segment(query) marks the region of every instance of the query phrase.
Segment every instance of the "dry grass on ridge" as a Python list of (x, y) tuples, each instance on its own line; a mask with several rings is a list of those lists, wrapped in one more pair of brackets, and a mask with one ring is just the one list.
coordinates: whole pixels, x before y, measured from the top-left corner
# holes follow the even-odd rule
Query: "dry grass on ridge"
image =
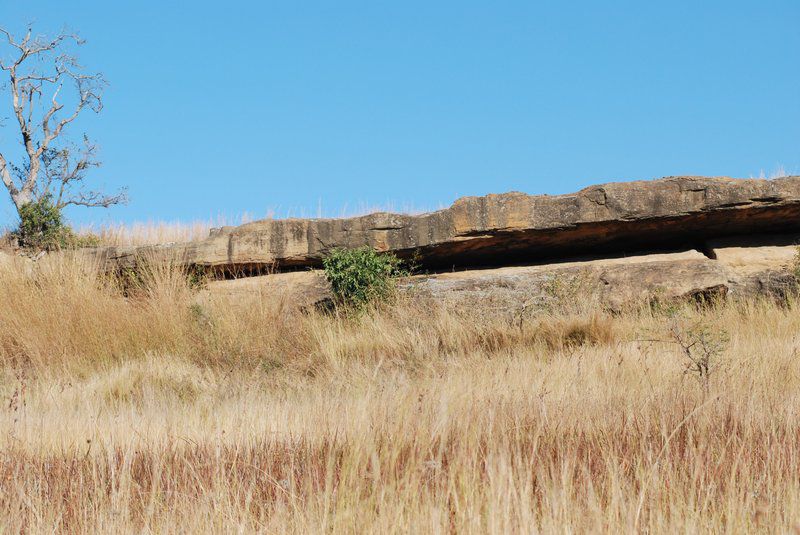
[[(124, 223), (108, 223), (97, 226), (91, 225), (78, 228), (78, 234), (96, 236), (102, 246), (132, 246), (201, 241), (208, 237), (212, 229), (217, 227), (241, 225), (258, 219), (250, 214), (245, 213), (235, 218), (221, 216), (207, 220), (197, 220), (187, 223), (176, 221), (171, 222), (159, 221)], [(362, 203), (352, 207), (345, 205), (336, 215), (326, 214), (324, 216), (337, 218), (354, 217), (384, 211), (407, 214), (420, 214), (428, 211), (409, 205), (397, 205), (391, 202), (380, 205)], [(280, 210), (281, 217), (323, 217), (321, 206), (316, 213), (310, 213), (306, 210)], [(265, 218), (270, 219), (278, 217), (278, 210), (273, 209), (267, 211)], [(440, 205), (437, 209), (444, 208)]]
[(247, 222), (251, 219), (246, 215), (234, 221), (221, 217), (216, 220), (199, 220), (188, 223), (178, 222), (164, 222), (130, 223), (132, 224), (111, 223), (99, 226), (86, 226), (79, 229), (78, 234), (97, 236), (101, 245), (112, 246), (131, 246), (200, 241), (208, 237), (212, 228), (228, 225), (237, 225)]
[[(576, 303), (523, 321), (458, 313), (430, 304), (399, 303), (361, 319), (294, 313), (276, 296), (255, 296), (249, 307), (193, 306), (192, 292), (176, 269), (153, 270), (144, 287), (125, 300), (114, 283), (79, 266), (55, 262), (30, 278), (15, 270), (0, 271), (0, 396), (0, 523), (3, 531), (153, 532), (380, 533), (635, 532), (788, 532), (800, 522), (800, 363), (797, 358), (800, 318), (795, 307), (764, 302), (635, 311), (616, 316)], [(675, 344), (636, 340), (670, 338), (670, 330), (699, 324), (730, 338), (717, 355), (707, 384), (687, 369), (687, 360)]]

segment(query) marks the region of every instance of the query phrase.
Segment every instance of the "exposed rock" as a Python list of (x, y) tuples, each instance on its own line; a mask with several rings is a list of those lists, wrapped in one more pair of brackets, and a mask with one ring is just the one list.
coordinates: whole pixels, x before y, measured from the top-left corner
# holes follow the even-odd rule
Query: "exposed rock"
[(725, 266), (730, 268), (742, 275), (756, 273), (769, 270), (786, 271), (791, 270), (798, 256), (798, 244), (800, 244), (800, 234), (755, 234), (742, 236), (732, 236), (708, 241), (707, 248), (709, 255)]
[(194, 243), (144, 247), (111, 247), (88, 252), (110, 266), (131, 266), (143, 257), (167, 258), (232, 274), (250, 274), (273, 268), (316, 267), (330, 248), (368, 245), (382, 251), (394, 251), (403, 258), (418, 255), (418, 262), (430, 269), (441, 269), (507, 265), (589, 254), (700, 247), (704, 240), (738, 234), (800, 230), (800, 176), (769, 180), (746, 180), (726, 178), (673, 177), (664, 179), (593, 186), (573, 194), (554, 196), (514, 193), (462, 198), (446, 209), (417, 216), (382, 213), (343, 219), (307, 219), (263, 220), (239, 226), (218, 228), (207, 240)]
[[(535, 196), (519, 193), (462, 198), (446, 209), (418, 216), (378, 213), (355, 218), (266, 220), (214, 230), (206, 241), (145, 247), (107, 248), (80, 252), (109, 269), (133, 267), (143, 260), (168, 261), (207, 268), (229, 280), (211, 282), (200, 298), (242, 301), (244, 297), (281, 296), (284, 302), (303, 307), (327, 298), (329, 290), (322, 274), (307, 268), (318, 267), (325, 254), (333, 248), (367, 246), (411, 258), (432, 274), (408, 278), (401, 286), (413, 294), (480, 307), (522, 308), (532, 305), (545, 306), (560, 293), (572, 291), (571, 300), (595, 299), (611, 309), (658, 298), (671, 299), (701, 296), (766, 294), (782, 297), (797, 287), (792, 273), (800, 229), (800, 176), (769, 180), (741, 180), (726, 178), (681, 177), (594, 186), (569, 195)], [(563, 261), (593, 255), (595, 259)]]
[(789, 293), (797, 290), (797, 282), (794, 277), (794, 271), (798, 256), (798, 243), (800, 243), (800, 234), (757, 234), (753, 235), (735, 236), (708, 241), (707, 252), (728, 271), (731, 294), (746, 296), (765, 295), (783, 299)]
[[(722, 266), (695, 250), (677, 253), (648, 255), (627, 258), (597, 259), (536, 266), (510, 267), (413, 276), (400, 281), (401, 289), (418, 297), (435, 299), (447, 305), (472, 307), (483, 312), (494, 310), (514, 311), (523, 308), (541, 309), (553, 305), (574, 304), (579, 301), (595, 302), (612, 309), (620, 309), (626, 305), (643, 303), (656, 297), (667, 300), (725, 294), (729, 277)], [(247, 302), (252, 297), (268, 297), (282, 299), (301, 307), (312, 305), (330, 296), (322, 271), (306, 271), (254, 277), (229, 281), (218, 281), (210, 284), (204, 299), (225, 299), (233, 303)]]
[(409, 285), (416, 291), (443, 301), (453, 300), (461, 304), (478, 308), (489, 307), (512, 310), (520, 307), (545, 308), (551, 303), (561, 307), (595, 303), (616, 310), (628, 305), (644, 304), (655, 298), (666, 300), (724, 295), (727, 290), (728, 276), (720, 265), (697, 251), (687, 251), (681, 253), (659, 254), (622, 258), (590, 260), (548, 265), (501, 268), (439, 274), (414, 278)]

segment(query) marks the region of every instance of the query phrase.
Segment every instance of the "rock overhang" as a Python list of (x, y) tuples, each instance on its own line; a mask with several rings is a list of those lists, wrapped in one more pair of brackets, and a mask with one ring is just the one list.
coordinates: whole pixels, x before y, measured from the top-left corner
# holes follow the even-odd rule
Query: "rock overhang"
[(217, 229), (204, 241), (158, 246), (101, 248), (90, 252), (110, 267), (132, 265), (141, 257), (170, 258), (220, 273), (273, 271), (319, 267), (324, 256), (333, 248), (372, 247), (381, 251), (391, 251), (403, 258), (412, 258), (424, 268), (432, 271), (526, 264), (585, 255), (598, 255), (695, 248), (703, 249), (705, 241), (726, 236), (800, 231), (800, 177), (794, 176), (770, 180), (686, 176), (644, 181), (610, 183), (593, 186), (565, 195), (531, 195), (518, 192), (461, 198), (448, 208), (416, 216), (383, 212), (342, 219), (271, 219)]

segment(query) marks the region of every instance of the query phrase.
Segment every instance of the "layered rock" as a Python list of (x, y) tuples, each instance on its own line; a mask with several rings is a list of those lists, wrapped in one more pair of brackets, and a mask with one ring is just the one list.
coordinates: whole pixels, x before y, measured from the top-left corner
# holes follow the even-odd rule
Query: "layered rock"
[(793, 273), (800, 228), (800, 176), (770, 180), (742, 180), (727, 178), (680, 177), (593, 186), (573, 194), (554, 196), (514, 193), (462, 198), (446, 209), (422, 215), (379, 213), (354, 218), (265, 220), (216, 230), (205, 241), (149, 247), (105, 248), (84, 252), (110, 269), (134, 267), (143, 259), (174, 262), (207, 269), (221, 279), (210, 283), (200, 298), (242, 301), (246, 297), (277, 297), (296, 306), (311, 306), (330, 297), (323, 274), (313, 270), (331, 249), (365, 246), (411, 258), (428, 273), (403, 280), (402, 288), (413, 295), (477, 307), (517, 308), (544, 304), (563, 288), (575, 290), (573, 300), (594, 299), (613, 309), (658, 298), (671, 299), (734, 295), (770, 294), (782, 297), (796, 286)]
[(416, 256), (418, 262), (430, 270), (510, 265), (590, 254), (702, 247), (705, 240), (740, 234), (800, 230), (800, 177), (788, 177), (772, 180), (746, 180), (726, 178), (672, 177), (658, 180), (607, 184), (589, 187), (573, 194), (553, 196), (516, 193), (462, 198), (446, 209), (416, 216), (384, 213), (341, 219), (305, 219), (263, 220), (236, 227), (223, 227), (201, 242), (149, 247), (110, 247), (89, 252), (110, 267), (132, 266), (143, 257), (175, 261), (208, 268), (230, 275), (238, 273), (251, 274), (270, 269), (293, 269), (318, 266), (326, 253), (336, 247), (355, 247), (367, 245), (381, 251), (393, 251), (401, 257)]

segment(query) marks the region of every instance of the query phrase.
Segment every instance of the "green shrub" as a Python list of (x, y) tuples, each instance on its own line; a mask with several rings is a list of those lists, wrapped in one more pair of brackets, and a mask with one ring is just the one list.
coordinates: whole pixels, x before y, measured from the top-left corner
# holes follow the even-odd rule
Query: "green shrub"
[(97, 246), (100, 240), (97, 236), (91, 234), (79, 236), (67, 225), (61, 210), (52, 200), (51, 196), (45, 196), (38, 200), (22, 206), (19, 211), (20, 223), (13, 235), (20, 247), (27, 249), (48, 251), (62, 249)]
[(334, 249), (323, 261), (326, 277), (330, 284), (336, 305), (360, 310), (371, 303), (384, 301), (392, 297), (396, 288), (395, 279), (408, 273), (402, 268), (402, 262), (392, 253), (379, 254), (369, 246), (353, 249)]

